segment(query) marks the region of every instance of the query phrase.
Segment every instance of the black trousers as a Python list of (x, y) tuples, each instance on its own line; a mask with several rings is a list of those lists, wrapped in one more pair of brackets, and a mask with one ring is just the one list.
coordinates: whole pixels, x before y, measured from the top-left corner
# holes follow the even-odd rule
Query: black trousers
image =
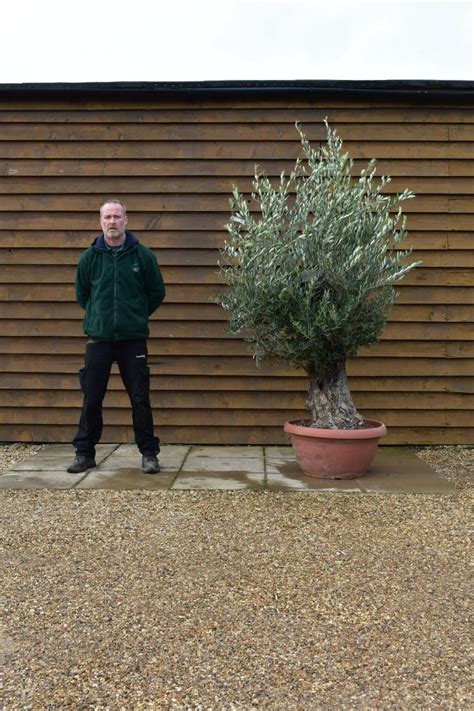
[(120, 373), (131, 402), (134, 433), (137, 446), (141, 453), (156, 455), (159, 451), (159, 439), (153, 435), (153, 417), (149, 398), (150, 380), (147, 359), (148, 354), (145, 340), (103, 342), (90, 339), (86, 344), (85, 361), (84, 367), (78, 372), (84, 398), (78, 431), (73, 441), (77, 454), (89, 457), (95, 457), (95, 447), (100, 440), (103, 428), (102, 405), (107, 388), (110, 373), (113, 362), (117, 362)]

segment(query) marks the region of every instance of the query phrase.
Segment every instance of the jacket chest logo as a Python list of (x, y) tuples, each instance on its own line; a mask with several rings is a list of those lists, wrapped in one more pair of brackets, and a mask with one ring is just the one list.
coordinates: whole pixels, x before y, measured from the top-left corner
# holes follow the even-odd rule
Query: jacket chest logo
[(130, 269), (136, 273), (138, 273), (140, 270), (139, 264), (135, 262)]

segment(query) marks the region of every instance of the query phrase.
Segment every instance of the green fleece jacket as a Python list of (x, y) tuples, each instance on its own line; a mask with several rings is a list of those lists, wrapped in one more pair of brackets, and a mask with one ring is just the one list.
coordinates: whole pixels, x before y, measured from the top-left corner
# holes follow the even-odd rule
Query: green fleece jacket
[(162, 276), (155, 256), (152, 251), (140, 243), (131, 232), (127, 232), (123, 247), (115, 255), (107, 245), (103, 234), (99, 235), (89, 248), (82, 255), (78, 265), (76, 276), (76, 295), (78, 303), (85, 309), (84, 332), (92, 338), (103, 341), (137, 340), (147, 338), (149, 334), (148, 320), (150, 315), (159, 307), (165, 296), (165, 289)]

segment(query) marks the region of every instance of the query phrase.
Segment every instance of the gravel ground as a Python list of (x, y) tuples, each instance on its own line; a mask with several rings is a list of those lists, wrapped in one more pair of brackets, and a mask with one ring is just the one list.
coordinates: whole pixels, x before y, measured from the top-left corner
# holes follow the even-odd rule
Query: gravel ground
[(42, 449), (45, 445), (40, 444), (18, 443), (14, 443), (12, 444), (4, 444), (0, 445), (0, 474), (10, 469), (22, 461), (32, 456)]
[(474, 485), (474, 447), (470, 446), (434, 446), (430, 447), (414, 447), (413, 450), (417, 456), (424, 460), (431, 468), (450, 481), (459, 489), (472, 489)]
[(470, 617), (469, 538), (472, 527), (468, 481), (474, 450), (466, 447), (432, 447), (419, 454), (455, 480), (460, 492), (452, 495), (391, 495), (191, 491), (179, 492), (6, 490), (2, 492), (5, 581), (3, 586), (4, 628), (5, 709), (271, 709), (472, 709), (469, 667), (471, 644), (468, 622)]

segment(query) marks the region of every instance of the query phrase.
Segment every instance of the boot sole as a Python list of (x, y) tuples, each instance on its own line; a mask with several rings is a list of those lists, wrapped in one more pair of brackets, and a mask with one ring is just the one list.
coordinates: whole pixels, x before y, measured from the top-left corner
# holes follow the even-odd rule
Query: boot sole
[(69, 473), (82, 473), (91, 469), (95, 468), (97, 465), (95, 464), (93, 465), (91, 465), (85, 468), (78, 469), (72, 468), (67, 468), (67, 470), (65, 470)]

